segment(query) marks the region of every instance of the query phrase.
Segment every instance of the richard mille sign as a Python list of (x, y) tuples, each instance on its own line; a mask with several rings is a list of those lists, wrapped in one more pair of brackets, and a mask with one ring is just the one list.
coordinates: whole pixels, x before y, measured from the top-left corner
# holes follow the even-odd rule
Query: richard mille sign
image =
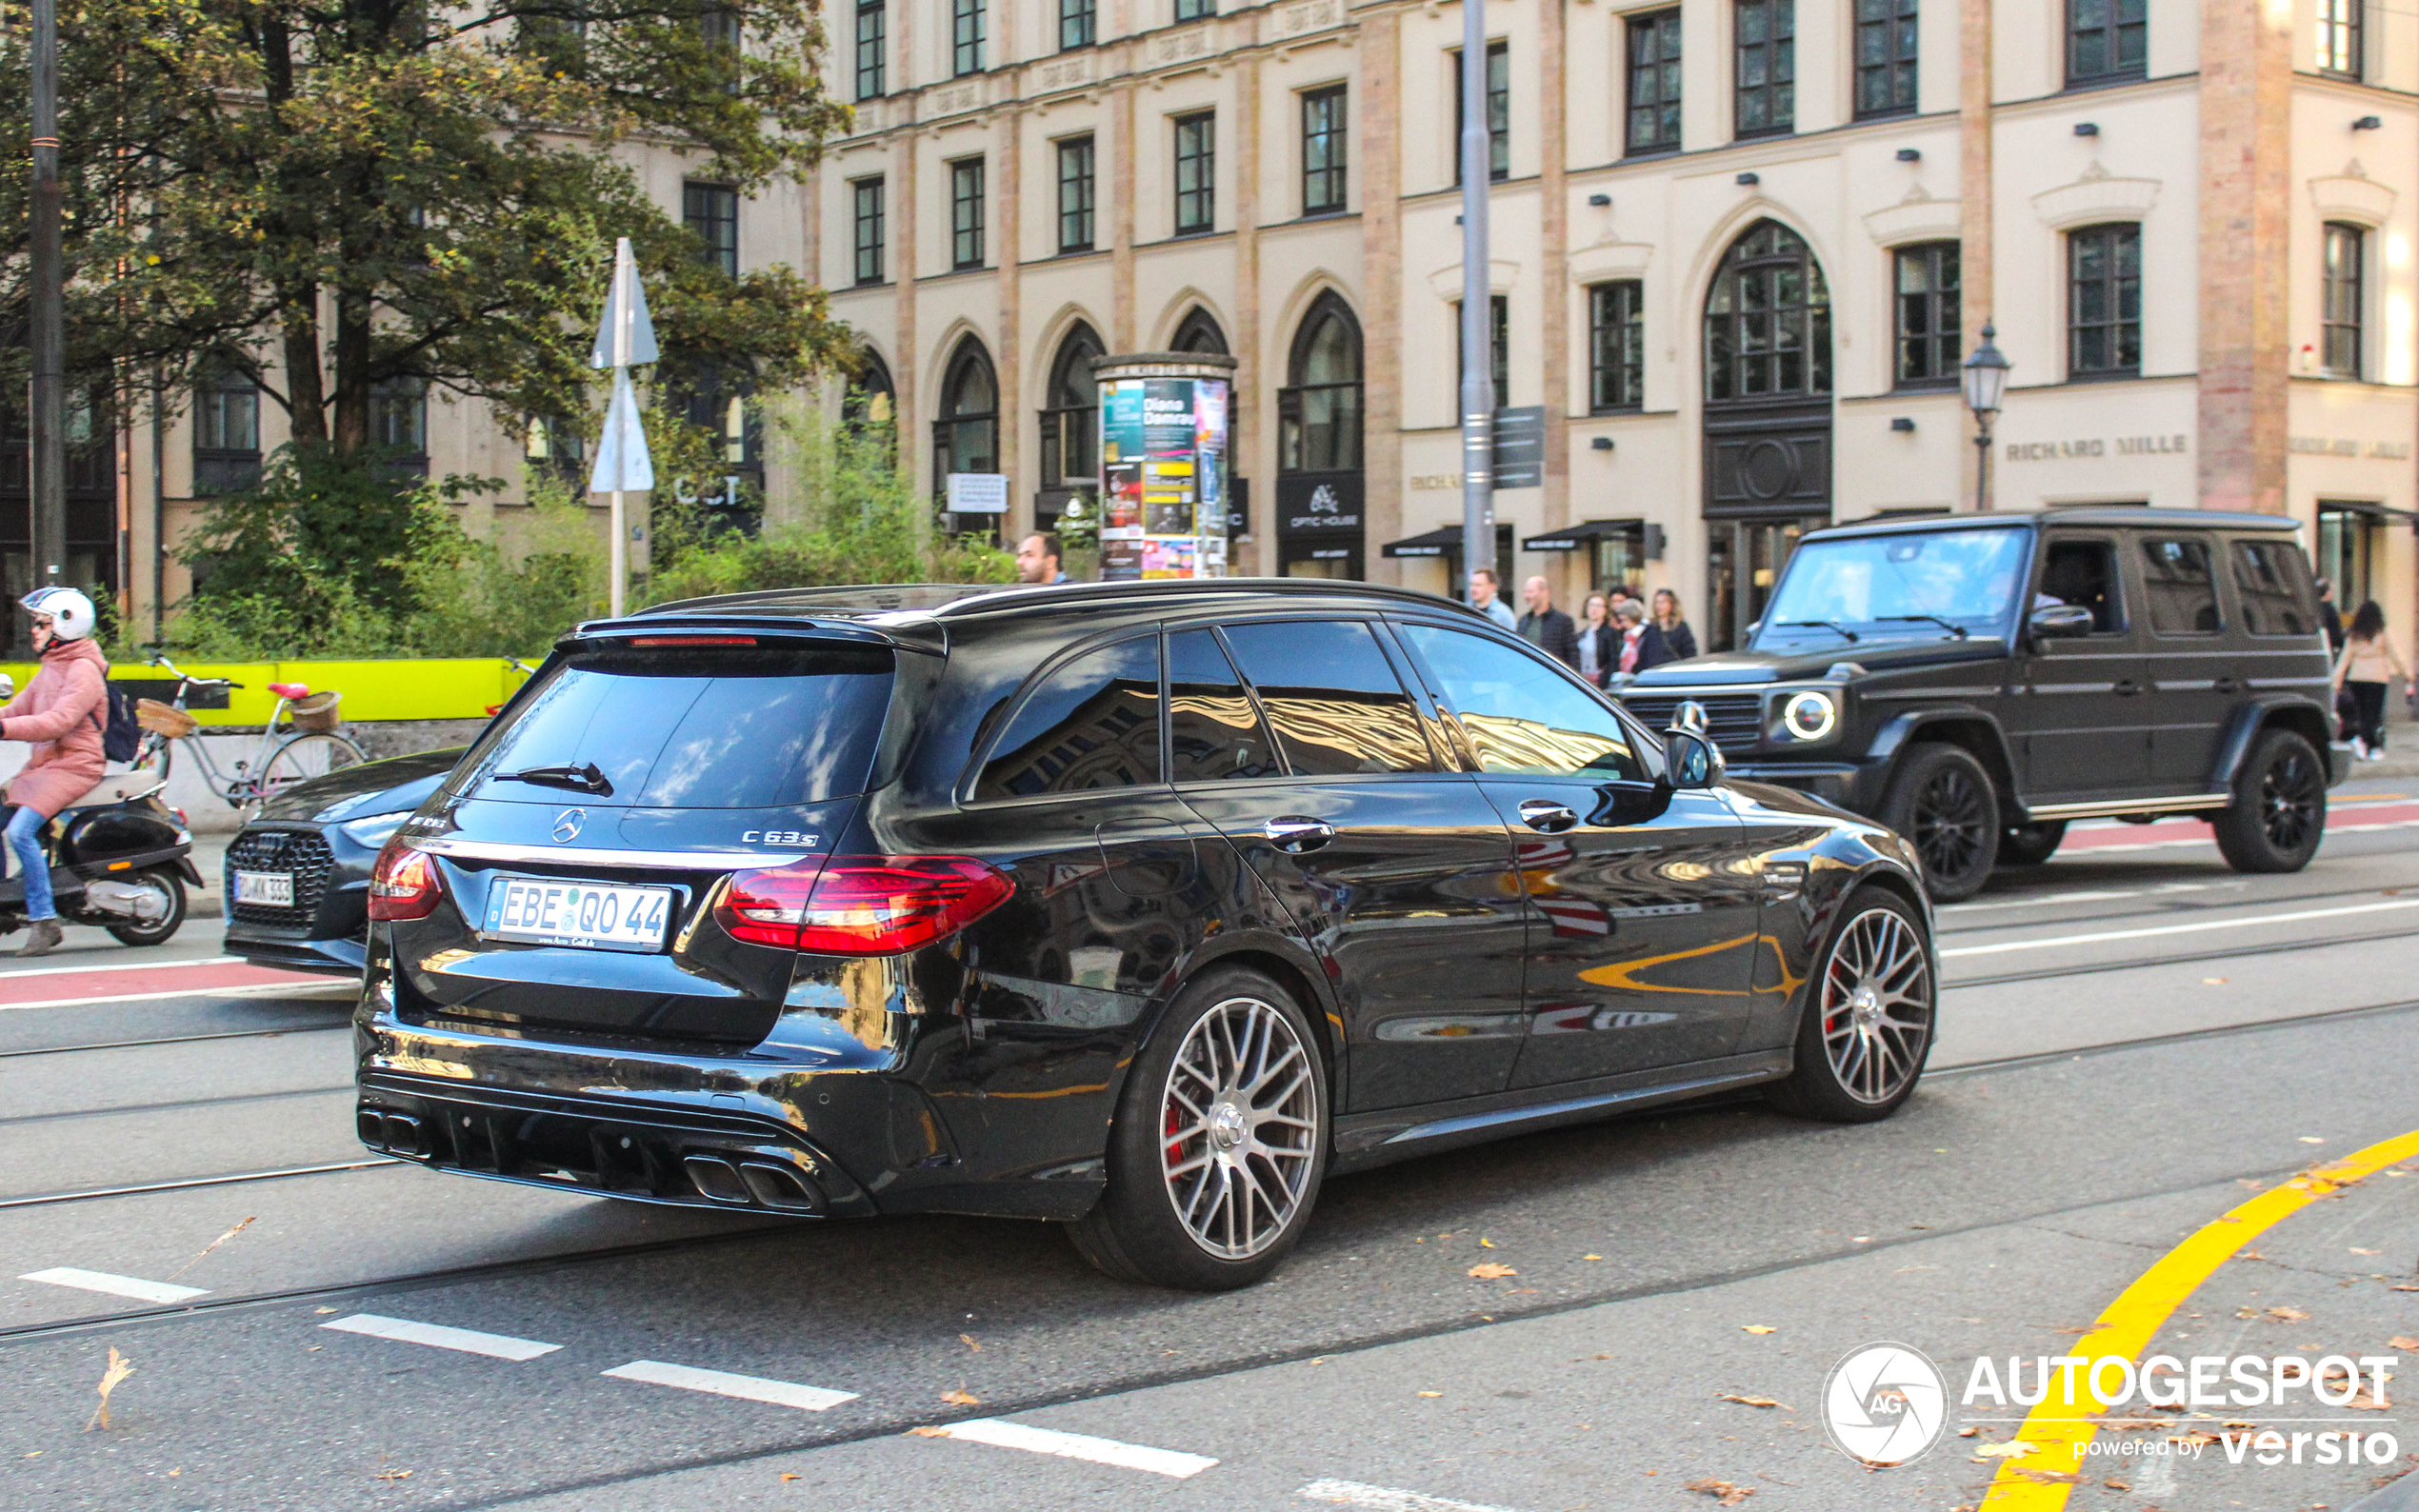
[(2006, 444), (2005, 454), (2007, 462), (2024, 462), (2185, 453), (2189, 448), (2188, 436), (2182, 433), (2111, 438), (2100, 437), (2043, 442), (2013, 442)]

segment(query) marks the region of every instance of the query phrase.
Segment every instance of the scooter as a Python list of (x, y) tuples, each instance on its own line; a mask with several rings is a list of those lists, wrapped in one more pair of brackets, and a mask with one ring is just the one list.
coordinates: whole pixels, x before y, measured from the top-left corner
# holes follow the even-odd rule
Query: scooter
[[(41, 839), (50, 863), (55, 908), (62, 920), (101, 926), (125, 945), (138, 946), (163, 944), (178, 930), (187, 914), (187, 886), (200, 887), (205, 881), (190, 857), (192, 836), (180, 815), (159, 799), (167, 780), (162, 772), (140, 770), (108, 776), (42, 828)], [(23, 884), (10, 856), (10, 874), (0, 885), (0, 936), (27, 926)], [(15, 811), (14, 806), (0, 806), (0, 828)]]

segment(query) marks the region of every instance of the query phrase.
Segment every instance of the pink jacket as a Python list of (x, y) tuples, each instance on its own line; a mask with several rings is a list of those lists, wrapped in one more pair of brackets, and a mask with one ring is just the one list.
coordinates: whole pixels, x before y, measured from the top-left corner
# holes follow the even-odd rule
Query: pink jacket
[(34, 747), (25, 767), (7, 784), (8, 801), (50, 817), (90, 790), (105, 774), (103, 741), (108, 660), (90, 639), (54, 644), (46, 653), (34, 678), (0, 710), (0, 740), (31, 742)]

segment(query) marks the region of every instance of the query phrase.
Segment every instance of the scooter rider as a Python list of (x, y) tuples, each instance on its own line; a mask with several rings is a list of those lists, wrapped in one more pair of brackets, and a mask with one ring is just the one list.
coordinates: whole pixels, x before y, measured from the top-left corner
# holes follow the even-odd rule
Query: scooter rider
[(10, 855), (24, 879), (23, 896), (32, 933), (18, 954), (32, 957), (52, 951), (62, 942), (47, 859), (39, 838), (43, 826), (60, 811), (91, 789), (103, 778), (107, 659), (90, 638), (96, 615), (90, 599), (79, 590), (55, 587), (37, 589), (20, 601), (33, 616), (32, 639), (41, 666), (27, 686), (0, 708), (0, 740), (30, 742), (34, 746), (23, 769), (7, 784), (6, 798), (15, 806), (5, 827), (6, 851), (0, 854), (0, 879), (6, 879)]

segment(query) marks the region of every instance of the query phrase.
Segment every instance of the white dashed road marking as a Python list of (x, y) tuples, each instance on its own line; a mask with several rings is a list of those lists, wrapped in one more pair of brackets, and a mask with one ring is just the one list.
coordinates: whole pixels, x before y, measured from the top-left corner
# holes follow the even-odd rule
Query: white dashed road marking
[(1369, 1509), (1372, 1512), (1509, 1512), (1509, 1509), (1338, 1480), (1320, 1480), (1301, 1487), (1296, 1494), (1307, 1500)]
[(769, 1379), (734, 1374), (652, 1361), (637, 1361), (602, 1372), (609, 1377), (668, 1386), (820, 1412), (855, 1399), (857, 1394)]
[(997, 1419), (979, 1419), (919, 1431), (926, 1437), (951, 1438), (1048, 1455), (1082, 1460), (1180, 1478), (1189, 1478), (1218, 1463), (1216, 1460), (1196, 1455), (1126, 1443), (1110, 1440), (1031, 1427)]
[(1949, 948), (1938, 952), (1943, 959), (1993, 954), (2014, 951), (2253, 926), (2405, 909), (2419, 907), (2419, 899), (2404, 899), (2389, 902), (2329, 908), (2303, 910), (2119, 930), (2112, 930)]
[(320, 1325), (325, 1328), (514, 1361), (527, 1361), (560, 1349), (561, 1345), (475, 1331), (366, 1314), (334, 1320)]
[(22, 1275), (19, 1279), (120, 1296), (158, 1303), (172, 1303), (207, 1294), (207, 1289), (187, 1286), (70, 1267), (58, 1267)]

